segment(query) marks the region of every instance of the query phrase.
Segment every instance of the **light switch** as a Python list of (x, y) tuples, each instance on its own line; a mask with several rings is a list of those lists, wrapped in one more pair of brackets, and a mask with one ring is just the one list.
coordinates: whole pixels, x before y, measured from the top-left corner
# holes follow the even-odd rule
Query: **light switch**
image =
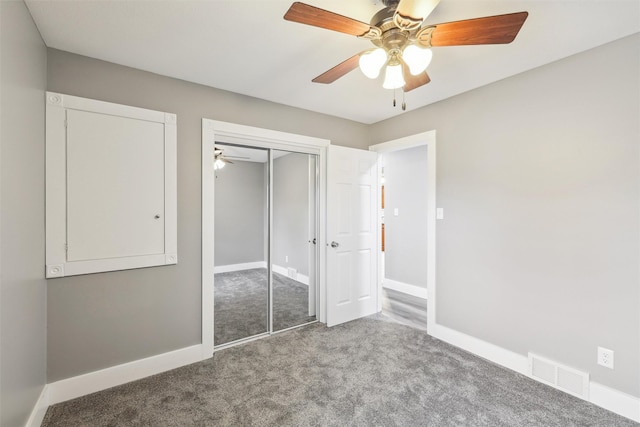
[(399, 210), (398, 208), (394, 208), (394, 216), (398, 216), (399, 214)]
[(439, 219), (444, 219), (444, 209), (442, 208), (437, 208), (436, 211), (436, 218)]

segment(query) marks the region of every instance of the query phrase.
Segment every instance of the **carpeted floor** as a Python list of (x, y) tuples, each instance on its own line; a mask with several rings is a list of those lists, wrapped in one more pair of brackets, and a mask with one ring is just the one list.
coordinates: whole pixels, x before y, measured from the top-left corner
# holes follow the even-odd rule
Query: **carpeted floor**
[(65, 426), (425, 426), (555, 426), (606, 427), (638, 426), (631, 421), (491, 363), (430, 337), (423, 331), (399, 324), (382, 315), (376, 315), (331, 328), (316, 324), (217, 352), (211, 359), (50, 407), (43, 423), (44, 427)]
[[(267, 269), (251, 269), (235, 272), (221, 273), (215, 274), (214, 297), (214, 345), (220, 345), (268, 331), (268, 294)], [(274, 331), (280, 330), (306, 323), (316, 320), (315, 316), (308, 316), (308, 286), (304, 285), (278, 273), (274, 273), (273, 305), (274, 313)]]

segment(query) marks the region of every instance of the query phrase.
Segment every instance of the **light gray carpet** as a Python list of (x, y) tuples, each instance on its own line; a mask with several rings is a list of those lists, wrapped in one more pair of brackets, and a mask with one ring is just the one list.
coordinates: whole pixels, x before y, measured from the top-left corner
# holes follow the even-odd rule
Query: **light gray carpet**
[(316, 324), (217, 352), (212, 359), (50, 407), (45, 417), (43, 426), (322, 426), (575, 426), (588, 427), (638, 426), (631, 421), (469, 354), (428, 336), (425, 332), (396, 323), (380, 314), (331, 328)]
[[(251, 269), (235, 272), (221, 273), (215, 274), (214, 297), (214, 345), (220, 345), (268, 331), (268, 292), (267, 269)], [(304, 285), (278, 273), (273, 274), (273, 287), (274, 331), (280, 330), (306, 323), (316, 320), (315, 316), (308, 316), (308, 286)]]

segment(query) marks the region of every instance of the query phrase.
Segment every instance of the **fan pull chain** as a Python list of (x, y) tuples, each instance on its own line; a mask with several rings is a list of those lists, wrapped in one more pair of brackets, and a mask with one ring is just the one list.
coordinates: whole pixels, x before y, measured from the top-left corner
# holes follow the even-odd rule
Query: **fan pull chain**
[(396, 91), (397, 90), (393, 89), (393, 107), (396, 107)]
[(406, 110), (405, 93), (403, 89), (402, 96), (403, 94), (402, 99), (403, 99), (402, 104), (402, 110), (404, 111)]

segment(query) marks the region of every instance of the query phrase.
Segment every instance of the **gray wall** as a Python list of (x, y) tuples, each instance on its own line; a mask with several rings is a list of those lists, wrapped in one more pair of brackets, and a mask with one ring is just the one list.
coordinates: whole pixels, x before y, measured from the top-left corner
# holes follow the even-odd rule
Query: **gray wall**
[[(273, 160), (273, 246), (272, 263), (282, 267), (291, 267), (297, 269), (299, 274), (309, 275), (309, 201), (309, 154), (291, 153)], [(288, 262), (284, 259), (288, 256)]]
[[(454, 329), (524, 355), (528, 350), (591, 373), (592, 380), (640, 397), (640, 317), (639, 266), (640, 226), (639, 150), (640, 116), (640, 35), (635, 35), (371, 126), (372, 141), (377, 143), (433, 129), (437, 130), (437, 205), (445, 209), (445, 219), (437, 222), (437, 322)], [(615, 350), (615, 371), (596, 365), (597, 345)]]
[[(48, 315), (48, 381), (53, 381), (186, 346), (200, 342), (200, 121), (203, 117), (331, 139), (335, 144), (359, 147), (433, 129), (438, 131), (438, 205), (445, 208), (446, 220), (438, 222), (438, 323), (523, 354), (532, 351), (590, 372), (594, 380), (640, 397), (640, 305), (638, 266), (640, 240), (639, 205), (639, 34), (369, 127), (351, 122), (54, 50), (48, 52), (48, 89), (85, 97), (178, 113), (178, 265), (48, 280), (48, 310), (43, 305), (43, 136), (41, 127), (43, 106), (41, 76), (45, 63), (41, 45), (22, 5), (2, 2), (2, 335), (2, 383), (3, 417), (22, 416), (31, 407), (42, 384), (44, 341), (39, 315)], [(594, 364), (598, 344), (616, 351), (616, 370), (609, 370)], [(24, 91), (29, 107), (4, 106), (12, 91)], [(6, 133), (20, 138), (20, 149), (7, 150)], [(9, 406), (4, 393), (10, 390), (16, 404)], [(8, 335), (8, 327), (20, 328), (19, 335)], [(21, 182), (20, 198), (16, 197), (15, 182)], [(24, 340), (10, 347), (6, 339)], [(5, 114), (16, 115), (17, 120), (5, 120)]]
[(201, 335), (201, 118), (207, 118), (330, 139), (336, 144), (364, 148), (368, 145), (368, 127), (361, 124), (198, 85), (57, 50), (48, 49), (48, 89), (67, 94), (176, 113), (178, 118), (178, 265), (48, 280), (48, 380), (53, 381), (200, 343)]
[(253, 262), (266, 261), (265, 242), (267, 235), (265, 231), (265, 218), (268, 214), (266, 203), (265, 192), (267, 188), (265, 173), (267, 163), (239, 161), (233, 163), (216, 172), (215, 197), (215, 266), (221, 266)]
[[(427, 288), (427, 227), (426, 214), (428, 197), (427, 190), (427, 145), (384, 154), (385, 182), (385, 278), (420, 287)], [(394, 216), (394, 208), (398, 208), (399, 216)]]
[(46, 85), (46, 48), (23, 2), (11, 2), (1, 1), (0, 6), (1, 71), (0, 88), (1, 97), (0, 138), (1, 143), (0, 190), (1, 217), (0, 260), (1, 267), (0, 296), (0, 425), (8, 427), (24, 426), (46, 382), (46, 283), (44, 275), (44, 92)]

